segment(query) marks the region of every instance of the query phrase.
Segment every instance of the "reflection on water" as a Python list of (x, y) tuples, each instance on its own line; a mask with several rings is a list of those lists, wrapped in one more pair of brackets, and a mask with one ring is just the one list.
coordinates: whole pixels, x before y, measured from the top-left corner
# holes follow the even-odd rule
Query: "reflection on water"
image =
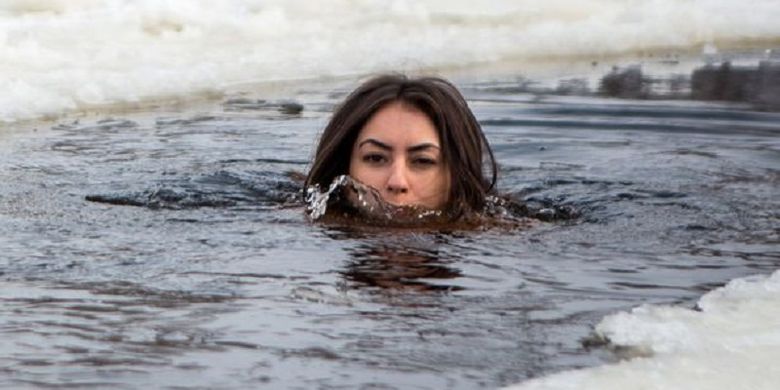
[(646, 303), (692, 303), (701, 293), (738, 276), (772, 271), (780, 265), (777, 224), (780, 207), (780, 114), (743, 111), (738, 106), (677, 101), (620, 101), (595, 97), (543, 96), (504, 90), (483, 82), (463, 88), (501, 163), (500, 191), (514, 201), (515, 214), (535, 217), (530, 223), (474, 229), (388, 229), (308, 222), (295, 172), (305, 172), (313, 143), (336, 99), (323, 92), (302, 92), (295, 100), (305, 108), (250, 99), (230, 101), (205, 113), (134, 115), (116, 119), (90, 118), (0, 137), (0, 334), (0, 387), (203, 388), (297, 387), (475, 388), (500, 386), (558, 370), (595, 365), (612, 358), (607, 351), (582, 347), (594, 324), (608, 313)]
[(409, 246), (409, 242), (384, 242), (380, 240), (375, 243), (362, 243), (355, 247), (348, 250), (350, 259), (341, 272), (344, 278), (361, 286), (376, 287), (393, 290), (432, 291), (456, 291), (463, 288), (458, 286), (448, 285), (446, 279), (458, 278), (461, 274), (459, 270), (447, 265), (455, 262), (455, 258), (448, 259), (441, 257), (437, 249), (428, 245), (421, 247)]

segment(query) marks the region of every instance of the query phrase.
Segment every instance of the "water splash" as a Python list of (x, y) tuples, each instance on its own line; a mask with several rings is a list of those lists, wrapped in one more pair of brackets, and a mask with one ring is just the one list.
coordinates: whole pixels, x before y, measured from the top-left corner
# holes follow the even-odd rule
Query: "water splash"
[(312, 221), (320, 221), (324, 220), (340, 222), (355, 223), (368, 226), (393, 227), (449, 228), (461, 229), (487, 228), (500, 226), (513, 228), (518, 227), (526, 227), (534, 220), (551, 221), (561, 219), (569, 219), (575, 215), (570, 209), (566, 214), (563, 207), (545, 208), (534, 204), (530, 206), (524, 202), (515, 200), (507, 196), (493, 195), (486, 196), (484, 209), (467, 211), (460, 215), (454, 216), (446, 211), (431, 209), (416, 205), (408, 205), (400, 206), (391, 204), (383, 200), (379, 192), (347, 175), (342, 175), (335, 178), (324, 192), (317, 184), (306, 189), (306, 211)]
[(347, 182), (348, 176), (342, 175), (335, 178), (330, 185), (327, 191), (320, 191), (320, 186), (317, 184), (306, 188), (306, 212), (312, 220), (318, 220), (325, 215), (328, 207), (328, 203), (331, 199), (332, 194)]
[(374, 189), (361, 183), (347, 175), (336, 176), (326, 191), (321, 191), (319, 185), (310, 186), (306, 191), (306, 210), (312, 221), (320, 220), (327, 214), (329, 209), (342, 211), (346, 214), (351, 214), (359, 217), (367, 222), (378, 223), (385, 225), (405, 225), (444, 221), (448, 216), (441, 210), (436, 210), (414, 205), (408, 206), (401, 206), (393, 205), (383, 200), (378, 192)]

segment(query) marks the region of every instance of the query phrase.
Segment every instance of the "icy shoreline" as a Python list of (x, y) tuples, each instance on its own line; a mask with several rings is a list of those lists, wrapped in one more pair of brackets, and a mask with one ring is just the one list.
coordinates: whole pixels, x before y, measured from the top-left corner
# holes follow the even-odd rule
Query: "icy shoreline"
[(737, 279), (704, 295), (695, 309), (674, 306), (646, 305), (632, 310), (607, 316), (596, 326), (596, 333), (609, 341), (612, 347), (625, 348), (638, 355), (651, 355), (646, 357), (638, 357), (615, 364), (564, 372), (507, 387), (512, 390), (613, 389), (741, 389), (766, 390), (775, 389), (780, 381), (780, 370), (776, 363), (780, 355), (780, 269), (769, 276), (756, 276)]
[[(369, 1), (358, 4), (345, 0), (316, 5), (306, 2), (234, 0), (219, 3), (183, 0), (129, 2), (120, 0), (42, 1), (15, 0), (0, 5), (0, 86), (5, 93), (0, 98), (0, 123), (55, 116), (90, 108), (188, 97), (199, 94), (222, 94), (232, 86), (295, 80), (314, 80), (387, 71), (413, 72), (461, 68), (469, 65), (574, 60), (588, 63), (609, 57), (701, 51), (704, 46), (710, 56), (714, 47), (739, 47), (780, 41), (780, 10), (773, 1), (755, 1), (748, 8), (733, 0), (710, 1), (694, 6), (670, 0), (645, 4), (590, 0), (584, 3), (561, 0), (544, 3), (500, 1), (483, 6), (477, 13), (468, 1), (430, 1), (422, 3)], [(522, 65), (516, 74), (524, 76)]]

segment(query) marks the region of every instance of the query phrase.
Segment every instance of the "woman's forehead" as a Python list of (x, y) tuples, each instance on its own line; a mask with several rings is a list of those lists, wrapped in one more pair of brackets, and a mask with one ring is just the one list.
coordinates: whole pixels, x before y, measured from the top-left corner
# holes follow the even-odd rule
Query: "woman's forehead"
[(412, 106), (396, 102), (383, 107), (374, 114), (363, 127), (360, 132), (358, 138), (358, 142), (368, 138), (373, 138), (385, 143), (394, 142), (406, 142), (417, 143), (426, 142), (438, 145), (439, 141), (438, 133), (432, 121), (426, 114)]

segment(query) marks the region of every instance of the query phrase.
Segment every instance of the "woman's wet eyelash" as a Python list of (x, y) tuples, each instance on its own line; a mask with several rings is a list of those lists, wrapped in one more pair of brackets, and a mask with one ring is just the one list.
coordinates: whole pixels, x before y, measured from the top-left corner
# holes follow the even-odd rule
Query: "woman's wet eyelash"
[(378, 163), (382, 162), (386, 159), (385, 158), (382, 154), (374, 153), (370, 153), (363, 156), (362, 159), (364, 162), (373, 163)]
[(437, 160), (433, 158), (425, 157), (417, 157), (412, 160), (413, 163), (420, 165), (433, 165), (437, 164)]

